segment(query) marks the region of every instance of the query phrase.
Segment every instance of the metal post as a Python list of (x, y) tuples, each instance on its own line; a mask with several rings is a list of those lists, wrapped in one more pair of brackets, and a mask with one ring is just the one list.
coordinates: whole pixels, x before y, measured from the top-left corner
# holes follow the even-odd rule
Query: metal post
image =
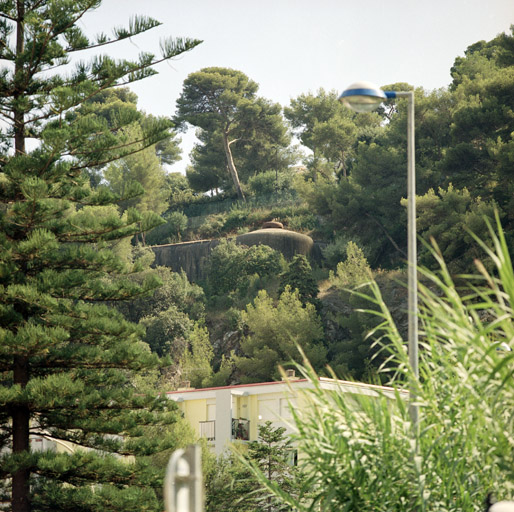
[(185, 450), (181, 449), (175, 451), (170, 458), (167, 468), (164, 485), (164, 499), (166, 512), (203, 512), (204, 508), (203, 503), (203, 487), (201, 461), (201, 448), (197, 445), (190, 445)]
[(418, 363), (418, 311), (417, 288), (417, 251), (416, 228), (416, 187), (415, 164), (415, 146), (414, 91), (396, 93), (397, 97), (406, 97), (408, 102), (407, 147), (408, 171), (407, 187), (408, 209), (408, 330), (408, 347), (409, 361), (415, 380), (410, 390), (410, 397), (409, 412), (414, 429), (418, 433), (419, 425), (419, 409), (417, 403), (417, 392), (416, 387), (419, 376)]
[(409, 412), (417, 439), (419, 433), (417, 395), (417, 391), (419, 375), (418, 364), (418, 311), (417, 288), (417, 261), (416, 238), (416, 211), (415, 140), (414, 91), (383, 91), (375, 85), (369, 82), (356, 82), (349, 87), (340, 95), (339, 100), (349, 107), (358, 112), (368, 112), (376, 108), (385, 98), (407, 97), (408, 103), (407, 145), (408, 169), (407, 189), (408, 209), (408, 334), (408, 348), (409, 362), (413, 375), (410, 391)]

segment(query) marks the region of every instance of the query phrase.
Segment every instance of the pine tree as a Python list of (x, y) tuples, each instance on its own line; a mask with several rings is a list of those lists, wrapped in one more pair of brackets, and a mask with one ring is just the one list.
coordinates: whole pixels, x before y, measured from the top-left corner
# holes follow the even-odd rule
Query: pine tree
[[(294, 464), (296, 454), (291, 441), (285, 434), (286, 430), (284, 427), (273, 427), (272, 421), (267, 421), (262, 425), (258, 425), (259, 437), (257, 441), (253, 441), (248, 444), (248, 452), (245, 458), (262, 472), (268, 480), (277, 483), (284, 492), (295, 496), (299, 494), (302, 481), (302, 474)], [(289, 509), (274, 500), (271, 496), (267, 496), (265, 492), (261, 491), (252, 497), (260, 505), (258, 509), (267, 512), (276, 512)]]
[[(2, 501), (9, 501), (13, 512), (80, 510), (84, 511), (163, 510), (154, 490), (163, 478), (144, 458), (175, 443), (172, 439), (145, 437), (145, 425), (168, 424), (177, 416), (164, 399), (135, 395), (131, 381), (132, 372), (154, 366), (158, 361), (139, 340), (140, 330), (103, 302), (125, 300), (155, 286), (153, 282), (132, 286), (122, 275), (137, 270), (137, 265), (128, 269), (107, 247), (109, 241), (133, 235), (159, 222), (155, 214), (142, 215), (131, 209), (123, 216), (90, 214), (93, 208), (130, 198), (141, 192), (141, 186), (128, 187), (123, 198), (101, 187), (91, 190), (85, 169), (102, 166), (166, 138), (170, 125), (162, 119), (146, 124), (136, 147), (124, 138), (123, 126), (127, 121), (120, 118), (113, 127), (100, 117), (77, 116), (80, 105), (101, 91), (155, 74), (154, 65), (193, 48), (199, 41), (185, 39), (162, 41), (160, 57), (144, 52), (136, 61), (116, 60), (101, 54), (88, 62), (72, 59), (73, 55), (137, 35), (160, 24), (154, 18), (135, 17), (128, 28), (116, 28), (110, 38), (104, 34), (90, 40), (80, 27), (82, 15), (100, 6), (102, 0), (6, 0), (0, 2), (0, 58), (8, 64), (0, 70), (0, 115), (2, 119), (0, 150), (0, 477), (4, 483)], [(30, 438), (35, 435), (46, 436), (68, 446), (73, 454), (31, 450)]]
[(264, 289), (260, 291), (252, 304), (248, 304), (246, 310), (242, 312), (242, 320), (247, 333), (240, 345), (240, 356), (235, 356), (236, 366), (240, 373), (242, 382), (265, 382), (269, 380), (276, 380), (280, 378), (279, 366), (289, 367), (293, 361), (298, 361), (301, 357), (298, 347), (302, 348), (307, 357), (315, 368), (322, 368), (326, 361), (326, 351), (321, 341), (323, 337), (323, 327), (313, 305), (309, 304), (303, 305), (296, 290), (292, 292), (287, 286), (276, 304)]
[(206, 512), (216, 512), (222, 510), (226, 512), (274, 512), (290, 510), (286, 506), (282, 505), (265, 490), (253, 473), (251, 466), (262, 474), (269, 480), (277, 484), (284, 492), (296, 497), (301, 495), (304, 482), (304, 473), (295, 463), (296, 451), (284, 427), (274, 427), (271, 421), (267, 421), (263, 424), (258, 426), (258, 439), (247, 444), (239, 446), (237, 450), (227, 456), (223, 455), (216, 460), (216, 464), (207, 463), (206, 492)]
[(312, 274), (312, 269), (310, 264), (306, 257), (301, 254), (297, 254), (292, 259), (287, 270), (281, 275), (279, 293), (282, 293), (288, 286), (293, 290), (298, 290), (299, 297), (303, 304), (309, 303), (314, 305), (319, 312), (321, 308), (321, 304), (318, 298), (319, 290), (317, 283)]

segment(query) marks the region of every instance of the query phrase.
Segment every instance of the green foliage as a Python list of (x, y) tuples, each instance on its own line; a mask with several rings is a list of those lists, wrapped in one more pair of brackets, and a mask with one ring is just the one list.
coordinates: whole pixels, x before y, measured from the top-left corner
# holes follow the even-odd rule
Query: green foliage
[(355, 146), (361, 132), (378, 127), (380, 123), (380, 118), (378, 114), (372, 113), (361, 116), (357, 116), (338, 101), (338, 95), (335, 91), (327, 92), (321, 88), (315, 96), (311, 94), (302, 95), (291, 101), (291, 106), (284, 109), (284, 114), (291, 124), (295, 133), (304, 145), (313, 151), (316, 164), (314, 168), (318, 167), (320, 159), (328, 163), (331, 170), (329, 177), (335, 173), (347, 176), (351, 160), (354, 156)]
[(162, 225), (155, 228), (146, 235), (145, 242), (150, 245), (157, 245), (169, 243), (177, 243), (182, 241), (182, 237), (188, 227), (188, 217), (181, 212), (177, 211), (171, 211), (164, 215), (165, 224)]
[(322, 252), (324, 260), (324, 264), (328, 267), (335, 270), (339, 262), (343, 261), (346, 257), (347, 245), (350, 240), (345, 236), (336, 236), (334, 240), (322, 249)]
[(211, 461), (203, 461), (206, 500), (205, 507), (206, 512), (217, 512), (221, 510), (228, 512), (252, 512), (252, 508), (246, 504), (247, 494), (251, 489), (251, 485), (247, 480), (249, 477), (249, 473), (239, 462), (234, 453), (227, 455), (223, 455)]
[(221, 456), (216, 462), (215, 467), (210, 468), (207, 477), (207, 494), (206, 512), (223, 510), (230, 512), (256, 512), (260, 511), (269, 512), (277, 512), (289, 509), (275, 499), (259, 482), (252, 474), (251, 468), (256, 467), (285, 492), (292, 496), (297, 496), (302, 482), (302, 474), (291, 462), (294, 451), (289, 437), (285, 435), (285, 429), (281, 427), (273, 427), (272, 422), (268, 421), (258, 427), (259, 435), (257, 440), (242, 446), (233, 453), (227, 456)]
[[(481, 511), (486, 494), (493, 492), (498, 499), (512, 498), (513, 464), (513, 421), (510, 412), (514, 403), (513, 352), (497, 350), (501, 343), (511, 346), (514, 335), (513, 325), (514, 281), (513, 267), (504, 235), (500, 230), (499, 234), (490, 233), (494, 250), (482, 247), (495, 264), (494, 276), (481, 267), (481, 274), (470, 279), (464, 292), (460, 294), (440, 254), (435, 254), (441, 267), (438, 272), (422, 272), (431, 285), (420, 283), (422, 332), (420, 356), (420, 379), (416, 378), (410, 368), (404, 344), (376, 287), (371, 302), (379, 308), (380, 332), (384, 335), (381, 344), (389, 357), (384, 369), (391, 377), (390, 384), (395, 390), (376, 389), (375, 396), (353, 395), (350, 401), (342, 390), (329, 391), (321, 389), (317, 375), (307, 366), (302, 369), (314, 387), (309, 393), (309, 406), (295, 412), (298, 448), (304, 456), (304, 467), (308, 474), (307, 487), (314, 491), (314, 500), (307, 506), (290, 497), (271, 481), (267, 486), (284, 503), (298, 510), (380, 510), (409, 511), (414, 510)], [(407, 407), (408, 395), (403, 389), (415, 389), (420, 409), (419, 436), (412, 425)]]
[(294, 175), (293, 177), (291, 170), (269, 170), (254, 175), (248, 179), (248, 185), (251, 192), (257, 196), (273, 194), (273, 193), (277, 194), (292, 188)]
[(336, 375), (341, 378), (350, 378), (368, 381), (376, 378), (376, 369), (379, 365), (373, 346), (375, 339), (369, 335), (376, 325), (376, 318), (363, 310), (370, 306), (360, 295), (351, 291), (357, 288), (361, 294), (368, 289), (362, 287), (373, 279), (373, 274), (362, 251), (355, 243), (350, 241), (346, 247), (346, 260), (338, 263), (336, 272), (330, 272), (329, 279), (333, 289), (340, 297), (341, 307), (339, 311), (325, 311), (325, 321), (329, 321), (337, 326), (336, 334), (327, 339), (328, 361)]
[(346, 245), (346, 258), (344, 262), (339, 262), (335, 273), (331, 272), (329, 278), (332, 285), (341, 288), (353, 288), (368, 282), (373, 278), (371, 270), (367, 261), (361, 248), (357, 246), (358, 245), (351, 241)]
[(171, 172), (166, 174), (165, 180), (169, 198), (168, 199), (169, 207), (172, 211), (183, 209), (184, 206), (199, 199), (194, 193), (186, 176), (179, 172)]
[[(474, 237), (477, 236), (484, 240), (489, 240), (487, 225), (487, 221), (494, 219), (495, 204), (490, 201), (483, 201), (479, 198), (473, 199), (467, 189), (457, 190), (450, 185), (447, 190), (439, 189), (437, 194), (431, 189), (423, 196), (417, 198), (418, 221), (417, 220), (418, 231), (424, 239), (428, 242), (432, 239), (436, 240), (451, 272), (456, 274), (463, 273), (470, 273), (475, 269), (474, 260), (480, 256), (481, 250)], [(420, 263), (432, 267), (437, 264), (427, 244), (420, 252), (419, 259)], [(489, 268), (493, 262), (487, 262)]]
[(237, 207), (232, 207), (226, 216), (223, 227), (226, 232), (231, 232), (240, 227), (247, 225), (248, 218), (251, 213), (251, 209), (247, 207)]
[(325, 361), (326, 352), (320, 341), (323, 335), (322, 325), (313, 305), (302, 303), (297, 292), (286, 288), (275, 305), (271, 297), (263, 290), (259, 292), (253, 304), (249, 304), (242, 316), (243, 321), (247, 329), (248, 334), (241, 343), (241, 350), (242, 356), (235, 357), (237, 369), (241, 372), (243, 382), (264, 382), (280, 378), (279, 365), (284, 366), (290, 365), (292, 360), (298, 360), (298, 347), (302, 348), (317, 368), (321, 368)]
[(282, 259), (280, 254), (269, 247), (264, 245), (247, 247), (226, 239), (221, 241), (213, 250), (209, 256), (207, 277), (207, 288), (211, 295), (223, 296), (231, 292), (239, 292), (244, 295), (248, 290), (253, 276), (263, 279), (278, 275), (282, 268)]
[(143, 187), (145, 194), (140, 197), (126, 200), (121, 203), (121, 207), (125, 209), (136, 207), (141, 211), (151, 211), (161, 215), (167, 208), (164, 171), (153, 148), (146, 148), (138, 142), (143, 139), (143, 131), (138, 125), (133, 125), (124, 129), (124, 136), (137, 152), (110, 164), (104, 171), (104, 177), (111, 189), (121, 197), (126, 197), (126, 187), (133, 182), (137, 182)]
[(244, 255), (244, 248), (238, 245), (233, 241), (223, 239), (213, 250), (209, 258), (207, 275), (208, 277), (209, 288), (213, 293), (224, 294), (237, 288), (237, 284), (240, 282), (242, 275), (241, 271)]
[(188, 347), (184, 354), (181, 364), (181, 368), (182, 374), (186, 380), (190, 381), (193, 387), (205, 387), (213, 375), (211, 364), (214, 354), (213, 348), (210, 341), (208, 330), (204, 327), (200, 327), (196, 326), (189, 336), (188, 343)]
[[(159, 224), (159, 219), (149, 206), (142, 213), (128, 207), (122, 216), (111, 206), (142, 194), (142, 185), (127, 183), (125, 189), (115, 192), (102, 185), (92, 189), (86, 169), (95, 170), (155, 144), (169, 135), (170, 122), (162, 119), (145, 125), (135, 138), (130, 130), (140, 117), (133, 105), (134, 97), (126, 91), (111, 96), (108, 90), (155, 74), (154, 65), (195, 47), (200, 41), (186, 39), (164, 42), (162, 56), (143, 53), (134, 61), (90, 54), (90, 60), (70, 59), (73, 54), (132, 37), (159, 24), (149, 17), (134, 17), (127, 28), (116, 28), (111, 37), (88, 38), (79, 25), (84, 14), (102, 4), (99, 0), (2, 2), (0, 29), (3, 43), (0, 52), (4, 66), (0, 72), (0, 110), (2, 114), (0, 193), (0, 407), (0, 476), (6, 492), (1, 499), (14, 512), (53, 510), (162, 510), (160, 491), (164, 472), (148, 463), (147, 457), (178, 446), (174, 435), (148, 436), (148, 427), (166, 429), (178, 419), (174, 404), (163, 398), (136, 392), (132, 378), (135, 373), (150, 371), (162, 365), (141, 340), (142, 330), (108, 305), (152, 292), (158, 283), (151, 277), (137, 284), (127, 277), (141, 268), (127, 253), (118, 257), (109, 247)], [(69, 453), (31, 450), (30, 436), (46, 436), (70, 447)], [(107, 96), (121, 100), (107, 107)], [(84, 105), (99, 94), (97, 105)], [(27, 138), (37, 142), (27, 145)]]
[(175, 305), (170, 305), (167, 309), (158, 311), (148, 316), (140, 318), (140, 324), (145, 328), (146, 332), (144, 339), (148, 344), (153, 352), (160, 356), (167, 355), (173, 355), (176, 363), (185, 350), (189, 336), (194, 324), (187, 314), (182, 311)]
[[(160, 286), (149, 294), (144, 295), (128, 302), (116, 305), (130, 321), (137, 322), (142, 318), (156, 314), (167, 309), (171, 306), (176, 307), (182, 312), (188, 315), (192, 320), (199, 321), (203, 320), (205, 309), (205, 296), (202, 288), (195, 284), (190, 283), (184, 272), (173, 272), (169, 267), (157, 267), (153, 269), (148, 269), (130, 278), (138, 284), (152, 276), (159, 280)], [(153, 263), (154, 257), (153, 251), (148, 248), (139, 248), (145, 256), (150, 258), (148, 264)]]
[(131, 281), (137, 284), (149, 279), (157, 279), (160, 286), (149, 293), (142, 294), (133, 300), (116, 304), (117, 309), (121, 311), (127, 319), (138, 323), (145, 328), (146, 332), (143, 338), (148, 344), (153, 352), (161, 356), (170, 355), (176, 367), (184, 356), (187, 343), (197, 324), (203, 324), (205, 312), (205, 296), (202, 288), (195, 284), (191, 284), (184, 272), (178, 274), (167, 267), (148, 268), (154, 260), (154, 254), (152, 250), (146, 247), (138, 247), (134, 254), (144, 264), (145, 270), (131, 277)]
[(230, 382), (230, 378), (235, 368), (234, 353), (232, 352), (228, 357), (222, 354), (220, 365), (218, 371), (212, 374), (210, 378), (205, 382), (206, 387), (212, 387), (225, 386)]
[(316, 281), (312, 275), (312, 269), (310, 264), (304, 255), (298, 254), (292, 260), (285, 271), (280, 277), (280, 282), (279, 293), (283, 293), (288, 287), (292, 290), (297, 290), (299, 298), (303, 304), (311, 304), (315, 306), (318, 311), (322, 307), (318, 299), (319, 289)]
[[(107, 137), (115, 139), (114, 134), (124, 142), (126, 150), (120, 155), (126, 158), (118, 162), (108, 173), (107, 181), (118, 193), (126, 187), (128, 179), (136, 181), (147, 187), (149, 197), (144, 197), (147, 204), (154, 204), (166, 194), (162, 188), (157, 188), (154, 181), (163, 179), (162, 163), (171, 164), (180, 159), (180, 150), (175, 133), (171, 131), (171, 124), (169, 120), (163, 117), (159, 118), (143, 113), (137, 109), (137, 96), (127, 88), (101, 90), (89, 98), (75, 111), (67, 114), (68, 119), (78, 123), (82, 123), (96, 126), (98, 130), (104, 130)], [(89, 175), (92, 186), (97, 187), (104, 177), (105, 169), (103, 165), (87, 167), (84, 171)], [(140, 169), (141, 164), (149, 166), (149, 177), (145, 176)], [(150, 134), (159, 134), (158, 137), (152, 136), (156, 144), (148, 145)], [(134, 153), (144, 148), (143, 152), (138, 158)], [(124, 182), (120, 183), (119, 174), (124, 174)]]
[[(348, 159), (344, 177), (335, 182), (332, 175), (323, 171), (323, 163), (319, 155), (314, 154), (309, 165), (321, 171), (310, 175), (316, 181), (300, 183), (296, 188), (308, 202), (313, 212), (324, 217), (326, 232), (334, 232), (349, 239), (358, 239), (365, 249), (372, 267), (395, 267), (406, 259), (406, 215), (400, 201), (406, 196), (406, 146), (407, 120), (405, 99), (397, 99), (394, 105), (382, 110), (381, 115), (389, 121), (380, 127), (367, 117), (355, 116), (352, 122), (364, 124), (355, 129), (347, 144), (351, 155)], [(418, 194), (424, 194), (435, 183), (441, 183), (445, 178), (444, 163), (451, 140), (450, 127), (456, 99), (447, 90), (427, 92), (418, 89), (415, 93), (416, 109), (416, 169)], [(313, 143), (314, 126), (318, 123), (314, 114), (318, 108), (305, 106), (305, 113), (297, 112), (299, 126)], [(405, 84), (393, 84), (386, 89), (403, 90), (412, 88)], [(323, 103), (321, 97), (308, 100)], [(297, 106), (307, 99), (303, 98)]]
[(290, 141), (281, 114), (281, 107), (255, 95), (259, 86), (242, 72), (226, 68), (210, 67), (189, 75), (185, 81), (183, 91), (177, 102), (176, 122), (181, 125), (188, 123), (201, 129), (199, 136), (201, 143), (193, 151), (193, 169), (188, 173), (194, 190), (203, 191), (221, 187), (225, 188), (231, 182), (240, 200), (244, 198), (239, 175), (241, 170), (248, 175), (267, 170), (285, 168), (291, 162), (286, 149)]

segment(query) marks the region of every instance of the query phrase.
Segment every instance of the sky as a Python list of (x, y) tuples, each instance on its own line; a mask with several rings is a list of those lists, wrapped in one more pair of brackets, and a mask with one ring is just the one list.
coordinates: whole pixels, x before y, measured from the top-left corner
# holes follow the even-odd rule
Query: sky
[[(204, 40), (200, 46), (170, 62), (160, 64), (157, 68), (159, 74), (130, 86), (139, 97), (138, 108), (155, 115), (173, 115), (183, 82), (188, 75), (205, 67), (215, 66), (239, 69), (259, 84), (258, 94), (286, 106), (294, 97), (321, 89), (341, 91), (355, 81), (366, 80), (382, 85), (403, 82), (429, 90), (448, 86), (451, 80), (450, 69), (456, 57), (463, 55), (468, 46), (480, 40), (490, 40), (503, 31), (510, 33), (510, 27), (514, 22), (514, 0), (252, 0), (104, 0), (100, 8), (84, 17), (81, 23), (84, 30), (92, 35), (102, 31), (110, 34), (113, 26), (126, 26), (131, 15), (142, 14), (158, 19), (163, 25), (137, 37), (107, 47), (110, 55), (127, 58), (134, 57), (141, 51), (159, 52), (159, 40), (165, 37), (189, 37)], [(172, 167), (171, 171), (183, 171), (195, 136), (191, 133), (183, 137), (183, 160)]]

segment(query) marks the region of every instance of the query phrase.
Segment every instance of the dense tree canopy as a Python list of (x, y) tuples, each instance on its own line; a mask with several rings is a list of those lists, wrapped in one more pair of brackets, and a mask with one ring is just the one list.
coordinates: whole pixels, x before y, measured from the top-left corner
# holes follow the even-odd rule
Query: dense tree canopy
[[(458, 57), (452, 69), (453, 82), (448, 90), (431, 91), (415, 90), (416, 166), (417, 195), (424, 196), (431, 190), (451, 209), (449, 198), (470, 196), (464, 214), (472, 217), (471, 210), (481, 203), (480, 212), (490, 214), (494, 206), (502, 213), (508, 234), (512, 234), (514, 196), (512, 186), (514, 88), (513, 35), (503, 34), (489, 42), (478, 42), (468, 48), (464, 57)], [(304, 187), (303, 192), (314, 211), (325, 217), (337, 234), (361, 242), (372, 267), (394, 267), (404, 263), (406, 256), (406, 213), (402, 201), (406, 196), (406, 100), (399, 99), (387, 104), (371, 119), (368, 114), (340, 114), (335, 104), (335, 96), (320, 90), (316, 96), (305, 95), (293, 100), (285, 112), (304, 144), (327, 159), (332, 158), (323, 143), (329, 144), (328, 126), (336, 119), (345, 119), (348, 127), (353, 123), (353, 128), (346, 131), (346, 145), (348, 158), (344, 175), (334, 183), (333, 177), (325, 175), (314, 185)], [(425, 224), (429, 217), (426, 198), (419, 212), (421, 231), (424, 236), (449, 237), (443, 232), (450, 226), (440, 217), (440, 226)], [(457, 259), (471, 250), (472, 238), (461, 237), (460, 249), (446, 254)], [(390, 84), (383, 89), (404, 90), (413, 88), (407, 84)], [(473, 227), (479, 230), (478, 235), (486, 237), (485, 223), (472, 222)], [(454, 268), (471, 270), (472, 258), (467, 258), (467, 264), (456, 264)], [(311, 162), (320, 163), (314, 157)]]
[(195, 189), (202, 191), (227, 186), (227, 173), (239, 198), (244, 199), (244, 193), (241, 184), (241, 172), (248, 177), (255, 173), (286, 166), (290, 161), (289, 154), (286, 149), (290, 141), (281, 114), (281, 107), (257, 96), (258, 85), (242, 72), (226, 68), (213, 67), (203, 69), (188, 76), (184, 83), (183, 91), (177, 102), (177, 113), (175, 119), (181, 125), (188, 123), (201, 129), (198, 135), (201, 143), (193, 150), (193, 167), (189, 172), (191, 182)]
[(321, 342), (323, 332), (321, 323), (312, 304), (303, 305), (297, 293), (287, 288), (280, 297), (276, 305), (273, 300), (264, 290), (259, 293), (253, 304), (248, 305), (243, 315), (243, 321), (247, 326), (248, 334), (241, 344), (242, 357), (236, 357), (236, 366), (242, 373), (242, 381), (247, 382), (264, 382), (279, 378), (279, 365), (287, 365), (300, 357), (298, 346), (302, 349), (315, 367), (321, 368), (325, 360), (326, 352)]
[(160, 215), (168, 208), (168, 201), (171, 191), (166, 185), (166, 174), (163, 164), (172, 164), (180, 159), (180, 150), (175, 132), (169, 128), (166, 135), (152, 146), (147, 146), (144, 141), (144, 133), (154, 125), (169, 122), (162, 118), (156, 118), (137, 109), (137, 96), (127, 88), (102, 90), (83, 103), (75, 113), (78, 118), (103, 123), (106, 129), (118, 133), (119, 138), (130, 150), (124, 157), (108, 164), (85, 169), (89, 175), (92, 186), (96, 187), (101, 184), (106, 185), (119, 196), (126, 196), (126, 190), (135, 184), (141, 185), (145, 193), (118, 203), (123, 211), (135, 206), (141, 212), (151, 211)]
[(378, 128), (381, 120), (380, 115), (373, 113), (359, 116), (343, 106), (337, 99), (338, 95), (335, 91), (327, 92), (321, 88), (316, 95), (310, 94), (301, 95), (297, 98), (292, 100), (290, 107), (284, 108), (284, 114), (291, 124), (295, 133), (303, 144), (313, 152), (315, 168), (319, 166), (318, 157), (329, 163), (335, 173), (347, 176), (357, 140)]

